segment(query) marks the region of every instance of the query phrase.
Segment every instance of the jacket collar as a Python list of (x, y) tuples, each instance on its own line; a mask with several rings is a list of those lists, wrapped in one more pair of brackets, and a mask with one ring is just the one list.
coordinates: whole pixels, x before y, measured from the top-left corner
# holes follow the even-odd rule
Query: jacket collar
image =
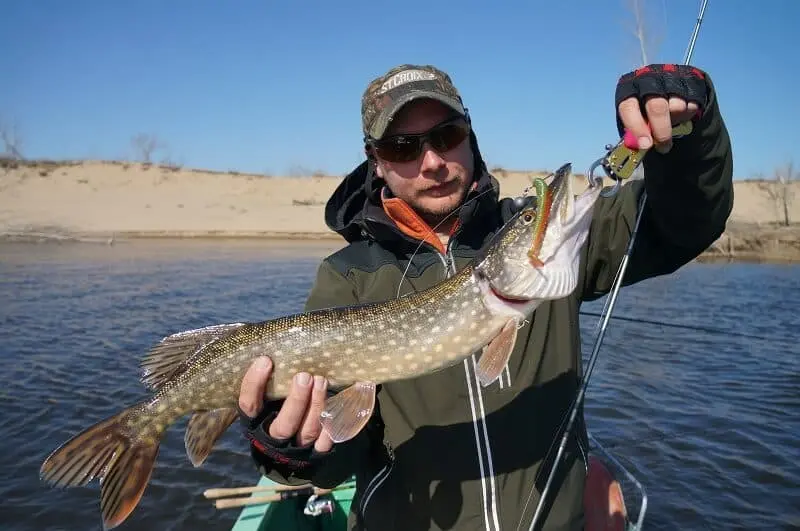
[[(400, 199), (385, 195), (385, 182), (375, 174), (373, 162), (366, 160), (345, 176), (328, 201), (325, 208), (325, 219), (327, 226), (351, 243), (363, 240), (372, 240), (389, 247), (411, 248), (418, 249), (424, 229), (413, 218), (405, 217), (401, 220), (397, 217), (404, 208), (397, 203)], [(486, 237), (497, 225), (499, 218), (499, 182), (488, 173), (477, 149), (477, 144), (471, 134), (476, 161), (475, 167), (476, 185), (468, 194), (459, 212), (457, 224), (459, 241), (475, 248), (480, 247)], [(394, 204), (387, 209), (386, 199)], [(408, 230), (414, 227), (421, 230)]]

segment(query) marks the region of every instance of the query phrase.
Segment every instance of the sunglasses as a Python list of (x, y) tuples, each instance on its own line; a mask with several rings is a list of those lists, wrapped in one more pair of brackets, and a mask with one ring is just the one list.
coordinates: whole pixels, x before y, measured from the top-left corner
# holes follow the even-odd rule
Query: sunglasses
[(387, 161), (396, 163), (413, 161), (419, 157), (426, 142), (438, 153), (446, 152), (458, 146), (469, 135), (470, 126), (464, 117), (459, 116), (442, 122), (425, 133), (411, 134), (402, 134), (394, 135), (380, 139), (369, 139), (368, 143), (374, 150), (377, 156)]

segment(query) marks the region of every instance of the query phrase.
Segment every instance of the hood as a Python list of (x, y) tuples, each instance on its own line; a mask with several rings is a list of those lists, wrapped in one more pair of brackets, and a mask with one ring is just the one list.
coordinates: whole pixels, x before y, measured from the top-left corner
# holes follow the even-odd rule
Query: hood
[[(381, 192), (385, 185), (385, 181), (376, 176), (373, 162), (365, 160), (349, 173), (345, 177), (328, 200), (325, 209), (325, 222), (329, 228), (342, 236), (347, 242), (352, 243), (363, 240), (377, 240), (383, 243), (397, 242), (417, 245), (419, 241), (405, 234), (386, 213), (382, 207)], [(459, 225), (464, 233), (471, 232), (470, 228), (480, 223), (486, 228), (481, 232), (487, 232), (494, 227), (495, 223), (487, 223), (487, 217), (494, 219), (498, 216), (499, 183), (487, 170), (478, 148), (475, 134), (471, 131), (470, 140), (475, 158), (475, 176), (477, 180), (477, 187), (467, 195), (464, 206), (459, 213)]]

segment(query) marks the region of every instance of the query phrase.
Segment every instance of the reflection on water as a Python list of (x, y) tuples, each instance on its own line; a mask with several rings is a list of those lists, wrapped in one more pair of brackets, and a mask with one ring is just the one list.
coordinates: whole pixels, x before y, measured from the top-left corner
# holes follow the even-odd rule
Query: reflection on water
[[(800, 268), (794, 266), (693, 264), (669, 277), (650, 280), (621, 292), (615, 315), (714, 328), (728, 334), (623, 321), (611, 322), (586, 400), (590, 429), (642, 480), (650, 497), (646, 528), (783, 529), (800, 525), (800, 512), (796, 488), (800, 482), (800, 392), (800, 350), (796, 344), (800, 321)], [(75, 432), (145, 395), (136, 378), (141, 353), (164, 335), (183, 329), (236, 320), (259, 320), (300, 310), (320, 259), (338, 246), (338, 242), (273, 244), (262, 242), (178, 242), (165, 240), (105, 245), (73, 244), (0, 244), (0, 391), (2, 443), (0, 462), (6, 478), (0, 487), (3, 530), (100, 529), (98, 486), (58, 492), (38, 482), (38, 467), (48, 452)], [(201, 495), (204, 488), (253, 484), (257, 476), (236, 430), (229, 430), (202, 468), (193, 470), (183, 451), (183, 422), (171, 429), (163, 442), (153, 478), (138, 509), (123, 527), (130, 530), (229, 529), (238, 510), (215, 510)], [(583, 318), (584, 352), (590, 353), (596, 317)], [(588, 312), (600, 312), (602, 301), (584, 305)]]

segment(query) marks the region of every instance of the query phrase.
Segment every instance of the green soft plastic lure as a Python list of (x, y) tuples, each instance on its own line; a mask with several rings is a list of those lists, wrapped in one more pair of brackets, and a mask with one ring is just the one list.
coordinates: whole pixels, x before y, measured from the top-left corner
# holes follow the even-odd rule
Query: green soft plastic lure
[(537, 267), (543, 267), (544, 264), (539, 257), (539, 256), (546, 231), (553, 201), (553, 192), (549, 189), (545, 180), (540, 178), (535, 178), (532, 183), (537, 195), (537, 201), (536, 218), (534, 222), (533, 239), (531, 247), (528, 254), (531, 264)]

